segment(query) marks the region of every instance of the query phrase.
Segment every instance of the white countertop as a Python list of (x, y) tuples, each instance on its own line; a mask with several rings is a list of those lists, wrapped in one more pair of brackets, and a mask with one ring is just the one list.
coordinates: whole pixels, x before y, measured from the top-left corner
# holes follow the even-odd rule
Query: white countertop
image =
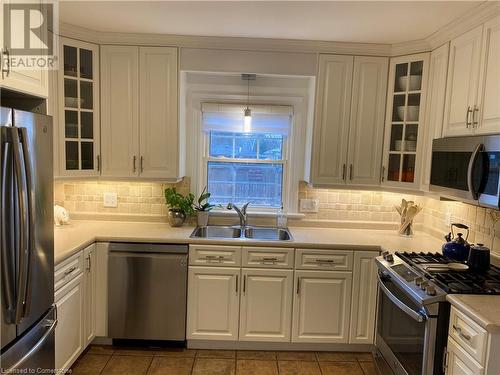
[(193, 228), (189, 226), (174, 228), (165, 223), (73, 220), (69, 225), (55, 227), (55, 260), (56, 264), (96, 241), (145, 242), (217, 244), (233, 245), (237, 243), (242, 245), (305, 248), (325, 248), (336, 249), (405, 251), (440, 251), (442, 241), (422, 232), (417, 232), (413, 238), (404, 238), (397, 234), (395, 230), (353, 229), (294, 227), (289, 228), (295, 240), (283, 242), (274, 241), (203, 239), (193, 239), (189, 238)]
[(500, 333), (500, 295), (468, 295), (452, 294), (447, 296), (447, 300), (454, 306), (469, 317), (487, 331), (496, 334)]

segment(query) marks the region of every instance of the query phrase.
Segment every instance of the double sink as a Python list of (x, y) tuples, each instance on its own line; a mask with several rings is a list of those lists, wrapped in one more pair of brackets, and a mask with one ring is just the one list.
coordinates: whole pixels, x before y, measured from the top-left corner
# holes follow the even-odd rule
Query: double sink
[(196, 227), (190, 237), (193, 238), (218, 239), (240, 239), (256, 240), (279, 241), (291, 241), (293, 238), (288, 228), (264, 227), (248, 226), (244, 228), (237, 226), (208, 226), (204, 227)]

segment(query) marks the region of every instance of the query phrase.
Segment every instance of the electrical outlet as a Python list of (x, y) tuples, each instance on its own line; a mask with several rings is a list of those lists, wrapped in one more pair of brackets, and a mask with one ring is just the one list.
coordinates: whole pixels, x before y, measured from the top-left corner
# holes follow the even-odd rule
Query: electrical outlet
[(300, 199), (300, 212), (315, 213), (317, 213), (319, 208), (319, 200), (317, 199)]
[(103, 195), (103, 203), (104, 207), (112, 207), (116, 208), (117, 206), (117, 193), (107, 192), (106, 191)]

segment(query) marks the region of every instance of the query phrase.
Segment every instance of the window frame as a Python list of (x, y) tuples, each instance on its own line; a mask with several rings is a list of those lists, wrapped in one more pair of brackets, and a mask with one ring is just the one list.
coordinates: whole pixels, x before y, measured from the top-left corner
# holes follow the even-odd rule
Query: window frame
[[(208, 186), (208, 162), (236, 163), (269, 164), (281, 164), (283, 168), (281, 192), (281, 196), (283, 207), (288, 207), (289, 179), (289, 149), (290, 135), (286, 136), (283, 136), (282, 153), (282, 158), (278, 160), (272, 159), (257, 159), (218, 157), (213, 157), (209, 155), (210, 147), (210, 132), (201, 131), (203, 139), (203, 152), (201, 174), (202, 178), (200, 180), (199, 191), (203, 190), (205, 186)], [(252, 206), (250, 203), (248, 211), (260, 212), (275, 213), (281, 208), (278, 207)], [(225, 210), (225, 207), (213, 209), (220, 211)], [(229, 132), (234, 133), (238, 132)]]

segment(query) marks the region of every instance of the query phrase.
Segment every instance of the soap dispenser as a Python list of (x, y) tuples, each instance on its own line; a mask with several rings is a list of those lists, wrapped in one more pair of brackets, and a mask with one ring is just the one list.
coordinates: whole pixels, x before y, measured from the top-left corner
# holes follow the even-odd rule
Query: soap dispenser
[(287, 216), (283, 208), (283, 203), (282, 203), (280, 208), (277, 213), (276, 218), (276, 226), (279, 228), (286, 228), (287, 226)]

